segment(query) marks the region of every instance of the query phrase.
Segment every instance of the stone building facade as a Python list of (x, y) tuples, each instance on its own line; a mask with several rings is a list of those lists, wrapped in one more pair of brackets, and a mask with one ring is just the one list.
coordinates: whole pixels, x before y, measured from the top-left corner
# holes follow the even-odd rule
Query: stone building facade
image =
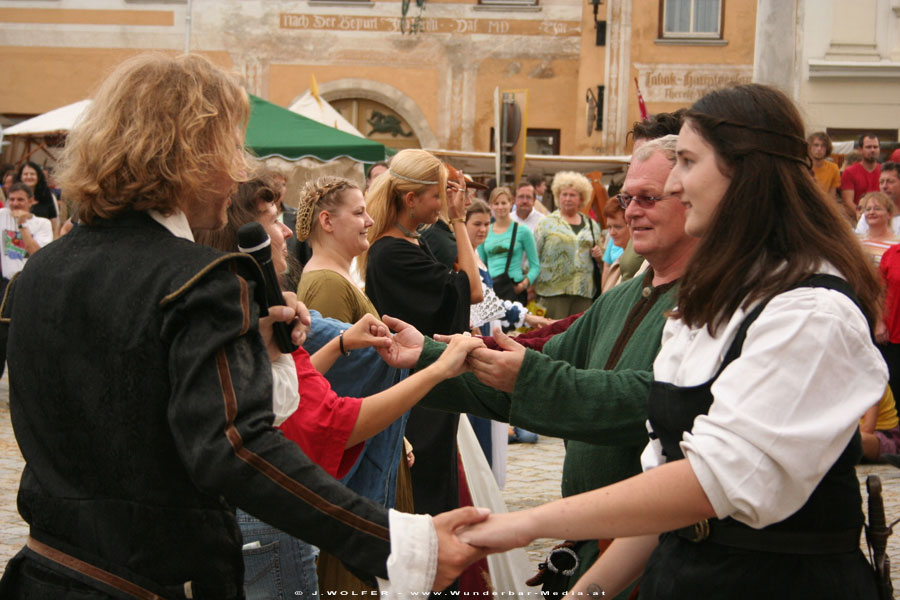
[[(530, 135), (529, 150), (569, 155), (626, 153), (630, 147), (624, 135), (639, 115), (634, 80), (638, 81), (651, 113), (686, 106), (710, 87), (752, 78), (757, 0), (596, 0), (596, 8), (590, 0), (427, 0), (410, 3), (403, 19), (403, 1), (331, 0), (0, 0), (0, 67), (7, 85), (0, 86), (0, 115), (13, 118), (33, 115), (85, 98), (112, 67), (126, 57), (141, 51), (183, 52), (186, 47), (238, 72), (251, 92), (285, 107), (309, 89), (314, 76), (320, 93), (364, 133), (395, 148), (415, 146), (473, 151), (491, 151), (495, 90), (527, 90), (527, 104), (520, 102)], [(601, 105), (594, 127), (587, 129), (586, 95), (588, 89)]]
[[(827, 130), (835, 140), (853, 140), (860, 132), (876, 132), (883, 142), (897, 142), (900, 121), (900, 0), (759, 0), (758, 40), (756, 66), (758, 79), (779, 86), (793, 97), (801, 107), (809, 130)], [(762, 43), (768, 39), (781, 40), (777, 45)]]

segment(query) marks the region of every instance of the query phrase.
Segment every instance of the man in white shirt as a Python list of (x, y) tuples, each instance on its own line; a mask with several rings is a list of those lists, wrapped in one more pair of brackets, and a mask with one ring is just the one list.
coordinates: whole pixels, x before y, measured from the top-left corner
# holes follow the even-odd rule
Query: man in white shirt
[(512, 221), (528, 226), (533, 232), (537, 224), (544, 216), (535, 209), (535, 190), (532, 184), (525, 182), (521, 182), (516, 190), (515, 201), (515, 210), (511, 215)]
[(0, 231), (2, 231), (2, 242), (3, 250), (0, 264), (3, 278), (6, 282), (23, 269), (28, 257), (53, 240), (52, 225), (48, 219), (33, 215), (30, 210), (35, 203), (32, 190), (23, 183), (16, 183), (10, 189), (6, 207), (0, 209)]
[[(512, 212), (511, 218), (514, 222), (525, 225), (533, 232), (534, 232), (538, 222), (545, 216), (538, 211), (535, 207), (535, 187), (529, 182), (521, 182), (516, 189), (515, 204), (515, 211)], [(522, 272), (527, 275), (530, 265), (526, 255), (523, 251), (521, 259)], [(533, 294), (533, 290), (529, 289), (530, 295)]]

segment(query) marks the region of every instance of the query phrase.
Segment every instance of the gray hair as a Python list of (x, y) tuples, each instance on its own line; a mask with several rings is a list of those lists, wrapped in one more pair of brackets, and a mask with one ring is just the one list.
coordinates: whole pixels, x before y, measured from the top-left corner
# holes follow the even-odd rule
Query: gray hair
[(643, 162), (647, 160), (657, 153), (661, 153), (674, 165), (676, 157), (676, 146), (678, 139), (678, 135), (670, 134), (647, 142), (640, 146), (632, 155), (632, 161), (638, 161)]

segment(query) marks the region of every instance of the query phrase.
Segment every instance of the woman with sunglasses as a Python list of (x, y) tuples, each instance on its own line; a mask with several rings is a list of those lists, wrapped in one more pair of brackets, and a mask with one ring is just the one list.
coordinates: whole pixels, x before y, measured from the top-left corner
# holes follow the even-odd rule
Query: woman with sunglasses
[(688, 111), (677, 144), (677, 162), (664, 188), (686, 207), (685, 232), (701, 240), (680, 284), (677, 307), (665, 327), (648, 403), (651, 440), (642, 457), (645, 472), (620, 483), (522, 512), (497, 516), (461, 535), (468, 543), (508, 548), (542, 537), (614, 537), (611, 547), (571, 591), (612, 596), (639, 576), (642, 598), (878, 598), (873, 571), (858, 548), (864, 518), (855, 466), (863, 452), (857, 426), (860, 418), (883, 393), (888, 373), (871, 339), (868, 325), (877, 317), (880, 287), (871, 265), (833, 203), (828, 200), (809, 173), (803, 122), (793, 103), (779, 91), (762, 85), (744, 85), (708, 93)]
[(547, 310), (546, 317), (553, 319), (561, 319), (587, 310), (590, 306), (596, 290), (592, 271), (601, 268), (603, 252), (601, 227), (580, 211), (590, 201), (593, 189), (587, 178), (576, 172), (558, 172), (554, 178), (551, 188), (559, 208), (539, 222), (534, 233), (540, 264), (540, 272), (533, 284), (539, 301)]

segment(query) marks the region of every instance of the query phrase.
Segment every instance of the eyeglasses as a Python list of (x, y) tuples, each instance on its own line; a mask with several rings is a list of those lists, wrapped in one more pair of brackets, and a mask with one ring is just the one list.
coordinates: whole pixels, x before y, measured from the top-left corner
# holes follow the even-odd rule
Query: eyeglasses
[(865, 212), (887, 212), (887, 209), (879, 205), (871, 204), (870, 204), (862, 211)]
[(632, 201), (635, 201), (638, 206), (643, 209), (650, 209), (658, 202), (670, 196), (672, 194), (665, 194), (657, 197), (640, 195), (636, 196), (622, 193), (615, 196), (615, 197), (622, 209), (626, 209)]

